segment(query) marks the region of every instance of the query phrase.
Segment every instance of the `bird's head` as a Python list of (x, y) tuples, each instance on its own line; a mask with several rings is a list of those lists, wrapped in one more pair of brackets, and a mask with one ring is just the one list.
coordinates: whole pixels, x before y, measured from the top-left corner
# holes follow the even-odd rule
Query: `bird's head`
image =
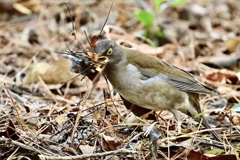
[(102, 40), (97, 43), (97, 48), (95, 50), (96, 56), (98, 57), (98, 61), (102, 63), (103, 64), (107, 64), (105, 65), (111, 64), (115, 64), (119, 63), (122, 59), (124, 54), (124, 51), (121, 46), (118, 45), (118, 44), (111, 40)]

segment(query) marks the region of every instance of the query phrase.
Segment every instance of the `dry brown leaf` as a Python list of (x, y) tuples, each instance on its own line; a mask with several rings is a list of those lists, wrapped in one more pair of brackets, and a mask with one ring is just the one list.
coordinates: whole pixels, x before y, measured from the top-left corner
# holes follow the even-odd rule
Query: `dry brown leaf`
[(237, 75), (237, 73), (223, 69), (224, 70), (220, 70), (212, 72), (211, 72), (205, 75), (204, 76), (205, 79), (208, 80), (208, 84), (210, 82), (212, 82), (213, 86), (217, 86), (213, 84), (215, 83), (222, 84), (230, 84), (235, 85), (240, 83), (239, 79)]
[[(80, 52), (77, 42), (81, 42), (86, 49), (89, 45), (82, 31), (86, 30), (89, 37), (90, 33), (96, 31), (98, 36), (102, 25), (102, 20), (105, 20), (111, 1), (107, 0), (91, 2), (87, 0), (80, 1), (74, 0), (68, 1), (69, 11), (63, 1), (31, 0), (0, 0), (0, 20), (0, 82), (7, 83), (13, 99), (19, 106), (19, 114), (24, 123), (20, 126), (19, 120), (15, 118), (18, 113), (12, 108), (11, 96), (6, 93), (6, 89), (0, 85), (0, 129), (6, 120), (6, 127), (2, 127), (0, 140), (3, 134), (11, 141), (10, 147), (5, 139), (1, 142), (4, 154), (0, 155), (0, 159), (6, 159), (14, 155), (16, 159), (23, 159), (19, 155), (23, 154), (27, 157), (33, 157), (28, 154), (48, 155), (54, 158), (59, 158), (63, 155), (78, 155), (89, 152), (95, 147), (91, 155), (100, 154), (101, 149), (111, 150), (122, 147), (120, 138), (124, 137), (124, 142), (128, 145), (126, 149), (137, 149), (137, 156), (130, 154), (118, 154), (119, 159), (150, 159), (148, 139), (139, 139), (129, 140), (136, 134), (141, 134), (142, 130), (135, 130), (127, 129), (131, 132), (117, 132), (112, 123), (117, 125), (125, 119), (133, 122), (134, 118), (125, 118), (128, 112), (118, 97), (112, 97), (114, 104), (106, 102), (106, 110), (99, 109), (94, 117), (93, 112), (100, 107), (104, 107), (104, 100), (102, 92), (108, 88), (103, 77), (97, 84), (87, 83), (86, 79), (70, 82), (65, 85), (59, 84), (70, 78), (67, 66), (62, 66), (56, 62), (49, 62), (53, 59), (57, 61), (58, 55), (55, 51), (63, 52), (66, 48), (66, 43), (73, 52)], [(202, 57), (207, 55), (213, 57), (213, 64), (232, 70), (232, 63), (236, 67), (234, 71), (239, 71), (238, 62), (238, 56), (232, 58), (233, 54), (217, 59), (221, 53), (222, 46), (229, 52), (238, 53), (239, 47), (237, 36), (239, 37), (239, 11), (240, 1), (224, 0), (203, 1), (199, 0), (194, 2), (190, 1), (178, 7), (164, 7), (168, 3), (164, 3), (158, 8), (151, 8), (155, 4), (148, 1), (140, 1), (136, 3), (132, 1), (114, 1), (112, 16), (107, 23), (112, 25), (106, 25), (102, 35), (102, 39), (111, 39), (124, 45), (131, 46), (145, 53), (155, 54), (159, 57), (196, 75), (204, 75), (206, 70), (211, 72), (205, 80), (218, 89), (227, 102), (234, 104), (239, 103), (239, 83), (240, 73), (226, 73), (221, 70), (214, 72), (208, 67), (200, 69), (197, 62)], [(156, 29), (163, 32), (173, 42), (156, 48), (152, 47), (139, 40), (135, 35), (141, 31), (146, 31), (146, 27), (137, 21), (133, 13), (140, 10), (150, 11), (155, 16), (153, 28), (148, 30)], [(239, 111), (229, 112), (226, 108), (219, 119), (226, 119), (230, 122), (226, 125), (221, 120), (221, 128), (218, 133), (225, 136), (231, 143), (224, 143), (225, 154), (238, 151), (237, 145), (238, 139), (237, 127), (232, 125), (231, 129), (227, 127), (231, 122), (235, 125), (239, 125)], [(187, 149), (180, 148), (191, 148), (191, 143), (184, 138), (177, 138), (178, 144), (174, 144), (174, 140), (168, 139), (162, 148), (157, 147), (158, 157), (155, 159), (187, 159)], [(158, 120), (160, 129), (166, 129), (166, 123), (170, 123), (166, 137), (175, 137), (176, 125), (172, 114), (165, 111), (160, 114), (155, 113), (154, 120)], [(206, 153), (209, 146), (195, 141), (192, 147), (197, 147), (200, 153)], [(33, 131), (25, 126), (30, 124), (34, 131), (43, 133), (50, 138), (44, 139), (40, 133), (35, 137), (29, 137), (28, 131)], [(58, 112), (67, 114), (69, 119), (58, 117), (57, 127), (48, 123), (55, 119)], [(15, 86), (15, 74), (23, 76), (27, 76), (18, 79), (25, 85)], [(82, 134), (91, 133), (85, 141), (80, 145)], [(71, 131), (73, 124), (80, 129), (77, 135)], [(149, 40), (161, 43), (162, 39), (154, 36)], [(36, 57), (29, 68), (26, 65), (31, 57)], [(81, 118), (79, 123), (75, 122), (78, 110)], [(28, 147), (23, 150), (11, 150), (19, 146)], [(215, 99), (210, 95), (206, 98), (206, 103)], [(59, 133), (58, 129), (63, 125), (68, 128)], [(6, 136), (7, 130), (11, 134), (20, 135), (16, 137)], [(89, 98), (83, 99), (84, 95), (89, 93), (91, 88), (92, 90)], [(104, 136), (96, 135), (95, 126)], [(12, 7), (15, 2), (19, 5), (17, 10)], [(75, 144), (79, 144), (80, 148), (72, 148)], [(6, 117), (10, 118), (13, 124), (10, 124)], [(71, 32), (76, 34), (76, 38), (71, 36)], [(137, 108), (132, 112), (139, 110), (143, 113), (141, 108)], [(198, 136), (204, 136), (204, 133), (198, 133)], [(193, 155), (200, 160), (201, 156)], [(102, 159), (111, 158), (113, 157), (101, 157)], [(78, 103), (84, 99), (84, 104)], [(45, 148), (37, 147), (35, 143)], [(112, 133), (103, 133), (107, 130)], [(146, 120), (148, 124), (153, 121)], [(192, 132), (185, 129), (186, 133)], [(49, 140), (54, 142), (49, 145)], [(203, 155), (202, 158), (210, 158)], [(30, 15), (21, 14), (25, 12)], [(160, 120), (162, 117), (166, 122)], [(36, 83), (40, 78), (40, 83)], [(38, 117), (33, 119), (28, 117)], [(110, 87), (111, 92), (114, 89)], [(195, 131), (196, 127), (191, 129)]]
[(240, 115), (238, 114), (234, 115), (233, 115), (231, 119), (232, 124), (235, 126), (240, 126)]
[(26, 72), (26, 76), (24, 78), (22, 82), (24, 84), (31, 84), (37, 82), (39, 79), (40, 76), (46, 84), (58, 84), (68, 80), (75, 76), (76, 74), (69, 71), (69, 69), (71, 65), (71, 61), (66, 59), (60, 59), (51, 63), (43, 62), (32, 64)]
[(235, 37), (233, 38), (232, 38), (228, 40), (224, 43), (224, 49), (231, 53), (235, 51), (240, 44), (240, 37)]
[(235, 155), (220, 155), (212, 157), (208, 157), (199, 152), (193, 151), (194, 150), (190, 151), (189, 155), (187, 156), (188, 160), (237, 160), (237, 159)]
[(119, 146), (121, 146), (123, 142), (124, 141), (115, 134), (111, 132), (105, 132), (107, 133), (102, 133), (100, 134), (101, 140), (101, 145), (103, 150), (106, 151), (117, 150)]

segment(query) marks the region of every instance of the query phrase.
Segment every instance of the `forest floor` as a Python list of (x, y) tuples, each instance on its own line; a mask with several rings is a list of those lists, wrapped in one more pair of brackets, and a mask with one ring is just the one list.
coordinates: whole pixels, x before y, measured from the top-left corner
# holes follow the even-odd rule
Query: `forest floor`
[[(240, 147), (240, 17), (240, 0), (211, 0), (207, 1), (199, 0), (194, 1), (188, 0), (151, 1), (137, 0), (121, 1), (115, 0), (111, 9), (112, 0), (68, 0), (49, 1), (45, 0), (6, 0), (0, 2), (0, 159), (107, 159), (157, 159), (224, 160), (239, 159)], [(113, 40), (117, 43), (160, 58), (193, 74), (198, 80), (219, 92), (220, 96), (206, 95), (201, 96), (201, 107), (210, 124), (224, 141), (220, 143), (216, 142), (210, 133), (197, 122), (182, 113), (181, 131), (178, 128), (178, 124), (173, 115), (167, 111), (156, 111), (150, 112), (154, 119), (134, 116), (124, 105), (119, 95), (113, 91), (113, 88), (99, 72), (98, 80), (91, 81), (88, 77), (80, 74), (81, 66), (75, 70), (71, 70), (72, 61), (63, 57), (67, 54), (77, 53), (83, 50), (80, 44), (87, 49), (94, 46), (86, 39), (99, 34), (102, 27), (104, 32), (97, 38)], [(106, 18), (111, 7), (110, 15)]]

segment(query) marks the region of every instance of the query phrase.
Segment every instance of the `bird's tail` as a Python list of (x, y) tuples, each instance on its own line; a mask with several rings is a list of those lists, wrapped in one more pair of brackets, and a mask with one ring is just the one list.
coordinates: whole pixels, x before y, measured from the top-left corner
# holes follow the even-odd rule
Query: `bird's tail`
[[(198, 114), (202, 112), (201, 109), (199, 101), (199, 94), (192, 93), (188, 93), (189, 95), (189, 99), (191, 103), (194, 107), (195, 109), (198, 113)], [(211, 129), (211, 128), (208, 122), (204, 116), (202, 115), (196, 116), (196, 113), (194, 116), (193, 113), (189, 112), (187, 114), (192, 117), (197, 121), (200, 122), (202, 118), (202, 123), (207, 129)], [(217, 133), (213, 130), (209, 131), (217, 141), (222, 142), (223, 142), (223, 141)]]
[[(223, 142), (223, 141), (217, 133), (213, 130), (209, 131), (217, 141), (222, 142)], [(206, 126), (207, 129), (211, 129), (211, 126), (210, 128), (209, 124), (204, 116), (202, 116), (202, 122), (205, 128)]]

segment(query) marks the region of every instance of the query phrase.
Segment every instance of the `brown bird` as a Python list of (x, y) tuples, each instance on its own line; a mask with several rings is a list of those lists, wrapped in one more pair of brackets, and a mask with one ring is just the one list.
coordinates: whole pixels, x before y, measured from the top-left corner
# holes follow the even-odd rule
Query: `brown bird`
[[(216, 91), (204, 85), (193, 77), (190, 73), (187, 72), (156, 57), (145, 54), (132, 49), (124, 48), (117, 44), (111, 40), (103, 40), (98, 42), (95, 51), (100, 60), (105, 66), (103, 72), (118, 93), (126, 100), (134, 104), (150, 110), (168, 110), (174, 114), (175, 118), (179, 121), (181, 117), (178, 111), (180, 111), (195, 119), (196, 121), (200, 122), (201, 118), (203, 124), (206, 128), (210, 128), (210, 127), (206, 119), (202, 116), (197, 116), (201, 111), (199, 100), (199, 94), (217, 94)], [(217, 141), (222, 141), (218, 134), (214, 131), (210, 131)]]

